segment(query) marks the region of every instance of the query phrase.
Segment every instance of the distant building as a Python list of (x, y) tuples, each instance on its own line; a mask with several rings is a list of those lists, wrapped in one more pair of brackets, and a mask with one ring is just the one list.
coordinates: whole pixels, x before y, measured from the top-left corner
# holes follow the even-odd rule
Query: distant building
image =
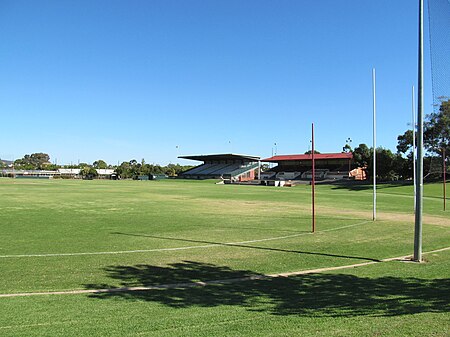
[(98, 174), (98, 178), (101, 179), (112, 179), (115, 174), (115, 170), (113, 169), (96, 169), (96, 170)]
[(7, 169), (3, 169), (1, 173), (3, 174), (1, 175), (5, 177), (18, 178), (23, 178), (44, 179), (52, 179), (54, 176), (58, 175), (58, 171), (42, 170), (17, 170), (9, 168)]
[[(1, 175), (5, 177), (24, 178), (64, 178), (79, 179), (83, 177), (80, 175), (81, 169), (75, 168), (61, 168), (56, 171), (44, 170), (15, 170), (11, 168), (1, 170)], [(114, 179), (116, 175), (114, 169), (96, 169), (99, 179)]]
[(81, 178), (81, 177), (80, 173), (81, 169), (75, 168), (62, 168), (58, 169), (58, 172), (62, 179), (63, 178)]

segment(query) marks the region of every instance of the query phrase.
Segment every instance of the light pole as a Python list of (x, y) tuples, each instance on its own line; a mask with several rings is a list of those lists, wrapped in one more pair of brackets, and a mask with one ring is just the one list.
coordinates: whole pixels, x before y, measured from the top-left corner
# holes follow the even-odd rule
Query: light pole
[(372, 73), (372, 80), (373, 102), (373, 221), (377, 220), (376, 219), (376, 204), (377, 200), (376, 195), (376, 75), (375, 68), (373, 68)]
[(424, 99), (424, 90), (423, 86), (424, 80), (423, 70), (424, 64), (423, 58), (424, 54), (424, 39), (423, 35), (424, 27), (424, 14), (423, 16), (424, 8), (424, 0), (419, 0), (419, 31), (418, 38), (419, 42), (418, 59), (418, 95), (417, 118), (417, 145), (416, 192), (416, 206), (415, 219), (414, 242), (414, 253), (413, 260), (417, 262), (422, 262), (422, 221), (423, 205), (422, 201), (423, 189), (423, 121)]
[[(350, 153), (352, 149), (351, 146), (352, 140), (349, 136), (346, 141), (346, 145), (348, 145), (347, 151), (348, 150)], [(351, 171), (351, 160), (349, 160), (348, 166), (348, 170)]]
[(314, 123), (312, 123), (312, 135), (311, 133), (312, 141), (311, 139), (312, 147), (311, 155), (312, 163), (312, 178), (311, 182), (312, 198), (312, 233), (315, 233), (316, 224), (315, 213), (315, 162), (314, 135)]
[(176, 155), (178, 161), (179, 156), (179, 152), (180, 146), (178, 145), (175, 146), (176, 150)]
[(351, 146), (352, 140), (349, 136), (346, 140), (346, 144), (348, 144), (351, 150)]
[(412, 90), (412, 137), (413, 135), (412, 144), (412, 158), (413, 164), (412, 162), (413, 167), (414, 197), (414, 214), (416, 210), (416, 156), (416, 124), (415, 117), (416, 119), (415, 98), (415, 90), (413, 85)]
[(443, 162), (443, 210), (446, 211), (446, 151), (445, 147), (442, 148)]

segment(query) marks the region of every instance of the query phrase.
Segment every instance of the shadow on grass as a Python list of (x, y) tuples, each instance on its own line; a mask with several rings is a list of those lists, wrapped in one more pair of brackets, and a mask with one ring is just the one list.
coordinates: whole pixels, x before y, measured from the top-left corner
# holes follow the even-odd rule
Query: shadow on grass
[[(173, 241), (179, 241), (189, 243), (196, 243), (212, 245), (222, 246), (243, 248), (261, 250), (281, 252), (288, 253), (292, 253), (306, 255), (310, 255), (331, 257), (347, 259), (363, 260), (370, 261), (380, 262), (380, 260), (374, 258), (354, 256), (333, 254), (327, 253), (312, 252), (296, 250), (290, 250), (277, 248), (256, 246), (254, 245), (249, 245), (243, 244), (246, 242), (238, 243), (227, 243), (217, 242), (202, 240), (198, 240), (183, 238), (178, 238), (158, 236), (146, 234), (138, 234), (117, 232), (113, 232), (112, 234), (129, 236), (146, 237), (156, 239), (166, 240)], [(248, 244), (253, 243), (249, 241)], [(307, 232), (303, 232), (306, 234)]]
[[(142, 291), (123, 291), (101, 292), (90, 295), (90, 297), (100, 299), (120, 298), (124, 300), (156, 302), (174, 308), (233, 306), (241, 306), (253, 311), (263, 311), (278, 315), (291, 315), (345, 317), (366, 315), (373, 316), (392, 316), (426, 312), (450, 312), (450, 279), (432, 280), (409, 278), (384, 277), (380, 278), (366, 278), (341, 274), (310, 274), (292, 277), (267, 278), (258, 280), (250, 280), (233, 282), (233, 280), (254, 276), (264, 277), (246, 270), (234, 270), (224, 266), (187, 261), (163, 267), (148, 265), (124, 266), (113, 266), (106, 269), (107, 275), (122, 287), (148, 287), (166, 285), (160, 288)], [(212, 280), (229, 280), (203, 286), (192, 286), (191, 282), (208, 281)], [(110, 284), (88, 284), (86, 289), (96, 289), (115, 288)]]
[[(343, 189), (355, 191), (373, 190), (373, 186), (371, 181), (338, 181), (336, 182), (327, 183), (333, 186), (332, 189)], [(377, 182), (377, 190), (390, 189), (394, 187), (412, 186), (414, 182), (410, 181), (399, 181), (395, 182)]]

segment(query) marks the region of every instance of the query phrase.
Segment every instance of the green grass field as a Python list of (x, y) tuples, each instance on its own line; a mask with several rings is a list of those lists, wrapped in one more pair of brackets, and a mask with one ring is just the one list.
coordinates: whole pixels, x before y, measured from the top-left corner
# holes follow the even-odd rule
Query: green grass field
[[(294, 276), (209, 284), (205, 286), (185, 287), (180, 284), (233, 279), (373, 262), (412, 254), (414, 225), (413, 208), (413, 189), (411, 185), (380, 185), (378, 191), (378, 220), (372, 221), (372, 186), (357, 186), (317, 185), (317, 232), (311, 235), (310, 186), (303, 185), (292, 188), (216, 185), (211, 181), (119, 181), (27, 180), (2, 178), (0, 182), (0, 295), (136, 287), (163, 286), (157, 289), (141, 291), (0, 297), (0, 336), (359, 336), (450, 336), (450, 250), (425, 254), (426, 263), (421, 264), (396, 261), (375, 263), (360, 267)], [(442, 211), (441, 184), (425, 185), (423, 243), (424, 252), (450, 247), (450, 210)]]

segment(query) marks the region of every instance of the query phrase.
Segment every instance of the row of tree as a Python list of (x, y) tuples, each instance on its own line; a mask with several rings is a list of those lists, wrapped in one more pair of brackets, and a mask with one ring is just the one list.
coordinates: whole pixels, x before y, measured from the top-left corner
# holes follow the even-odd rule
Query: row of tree
[[(448, 159), (450, 155), (450, 100), (442, 102), (438, 111), (427, 115), (424, 121), (423, 130), (423, 140), (426, 153), (424, 159), (424, 173), (425, 177), (436, 178), (442, 175), (443, 169), (448, 170)], [(377, 157), (377, 177), (383, 180), (410, 179), (413, 177), (413, 130), (408, 130), (403, 134), (398, 136), (397, 152), (393, 153), (391, 150), (380, 147), (376, 149)], [(352, 151), (354, 157), (354, 161), (357, 166), (363, 167), (367, 167), (367, 172), (370, 177), (373, 171), (373, 149), (364, 144), (360, 144), (357, 148), (353, 149), (347, 144), (343, 148), (344, 152)]]
[[(424, 147), (427, 151), (424, 160), (424, 175), (434, 177), (441, 174), (443, 170), (442, 163), (447, 160), (450, 155), (450, 100), (442, 102), (438, 111), (427, 115), (424, 124)], [(413, 130), (407, 130), (404, 134), (398, 136), (397, 152), (393, 154), (391, 150), (380, 147), (376, 148), (377, 162), (377, 177), (383, 180), (411, 179), (413, 175), (413, 156), (412, 152), (413, 140)], [(140, 162), (133, 159), (115, 166), (109, 165), (103, 160), (95, 160), (92, 164), (82, 163), (65, 167), (81, 169), (84, 175), (96, 176), (96, 169), (113, 169), (123, 178), (135, 178), (141, 175), (154, 175), (163, 174), (174, 176), (193, 167), (176, 164), (170, 164), (166, 166), (161, 166), (157, 164), (147, 164), (143, 158)], [(55, 164), (50, 163), (50, 156), (45, 153), (33, 153), (15, 161), (14, 164), (15, 168), (28, 170), (39, 169), (55, 170), (62, 167)], [(347, 143), (343, 148), (343, 152), (352, 152), (354, 157), (354, 165), (361, 167), (366, 167), (368, 176), (372, 176), (373, 150), (365, 144), (361, 144), (353, 150)]]
[(170, 176), (175, 176), (193, 167), (188, 165), (170, 164), (163, 166), (156, 164), (147, 164), (143, 158), (140, 163), (133, 159), (127, 162), (123, 162), (119, 165), (109, 165), (105, 160), (95, 160), (92, 164), (86, 163), (80, 163), (76, 165), (71, 165), (63, 166), (50, 163), (50, 156), (45, 153), (34, 153), (32, 154), (27, 154), (22, 158), (14, 161), (14, 168), (18, 170), (56, 170), (60, 168), (74, 168), (81, 169), (80, 174), (84, 176), (96, 177), (97, 173), (96, 169), (114, 169), (116, 173), (125, 179), (130, 178), (136, 178), (142, 175), (157, 175), (164, 174)]
[(118, 175), (125, 179), (130, 178), (135, 178), (139, 176), (152, 175), (157, 175), (164, 174), (170, 176), (176, 176), (182, 172), (192, 168), (195, 166), (187, 166), (176, 164), (169, 164), (166, 166), (161, 166), (157, 164), (147, 164), (143, 158), (140, 163), (135, 160), (132, 160), (128, 162), (122, 162), (119, 166), (115, 167), (115, 170)]

